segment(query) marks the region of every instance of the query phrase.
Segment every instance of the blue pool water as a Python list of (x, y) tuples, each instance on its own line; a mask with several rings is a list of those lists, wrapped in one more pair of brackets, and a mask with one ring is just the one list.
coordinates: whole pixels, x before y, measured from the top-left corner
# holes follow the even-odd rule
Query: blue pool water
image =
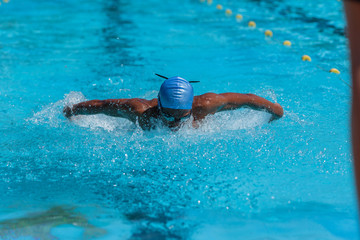
[[(0, 239), (277, 239), (358, 239), (358, 226), (349, 135), (349, 120), (350, 88), (340, 80), (349, 81), (349, 67), (344, 16), (341, 2), (334, 0), (304, 1), (254, 1), (214, 1), (212, 5), (195, 0), (176, 1), (140, 0), (12, 1), (0, 5), (0, 203)], [(179, 75), (190, 80), (201, 80), (194, 86), (195, 94), (229, 92), (254, 93), (281, 104), (285, 111), (283, 118), (268, 125), (269, 114), (246, 109), (209, 116), (199, 130), (186, 126), (177, 133), (161, 128), (148, 132), (125, 120), (103, 116), (79, 116), (68, 122), (61, 113), (63, 106), (89, 99), (125, 98), (138, 97), (150, 99), (155, 97), (162, 82), (154, 73), (170, 76)], [(265, 38), (263, 32), (267, 29), (274, 31), (274, 38)], [(342, 71), (340, 76), (326, 72), (333, 67)], [(311, 55), (312, 62), (301, 62), (302, 54)], [(250, 30), (246, 23), (252, 19), (258, 27)], [(236, 12), (244, 15), (241, 23), (234, 20)], [(234, 11), (231, 17), (225, 16), (225, 7)], [(291, 48), (282, 45), (283, 40), (291, 40)], [(216, 9), (217, 3), (225, 6), (222, 11)]]

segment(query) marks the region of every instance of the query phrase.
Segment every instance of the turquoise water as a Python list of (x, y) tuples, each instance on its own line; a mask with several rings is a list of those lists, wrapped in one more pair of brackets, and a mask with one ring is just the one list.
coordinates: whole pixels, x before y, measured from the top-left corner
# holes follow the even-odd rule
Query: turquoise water
[[(334, 0), (308, 1), (216, 1), (211, 5), (195, 0), (178, 1), (140, 0), (20, 1), (13, 0), (0, 6), (0, 171), (0, 239), (358, 239), (358, 227), (349, 136), (349, 116), (350, 88), (340, 80), (349, 81), (349, 67), (344, 17), (341, 2)], [(285, 111), (283, 118), (268, 125), (269, 114), (246, 109), (209, 116), (199, 130), (187, 126), (175, 133), (160, 127), (154, 131), (144, 132), (137, 126), (125, 120), (103, 116), (79, 116), (68, 122), (61, 113), (63, 106), (88, 99), (127, 98), (133, 97), (154, 98), (162, 82), (154, 73), (170, 76), (179, 75), (190, 80), (201, 80), (194, 86), (195, 94), (229, 92), (254, 93), (281, 104)], [(214, 7), (219, 3), (234, 12), (230, 18)], [(264, 38), (264, 29), (272, 29), (275, 38)], [(311, 55), (312, 63), (300, 61), (303, 54)], [(326, 71), (334, 67), (341, 71), (340, 77)], [(251, 29), (246, 25), (249, 20), (256, 21), (257, 29)], [(235, 21), (234, 13), (243, 14), (243, 22)], [(291, 40), (291, 48), (281, 45), (283, 40)]]

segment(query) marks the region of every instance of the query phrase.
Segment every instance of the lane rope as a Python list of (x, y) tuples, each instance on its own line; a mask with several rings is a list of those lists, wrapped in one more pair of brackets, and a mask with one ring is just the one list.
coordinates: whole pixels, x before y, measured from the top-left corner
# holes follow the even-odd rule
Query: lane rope
[[(282, 41), (274, 37), (274, 32), (269, 29), (264, 30), (258, 29), (258, 31), (262, 32), (267, 38), (271, 38), (276, 42), (283, 45), (295, 53), (298, 54), (291, 46), (292, 46), (292, 42), (291, 41), (286, 39)], [(352, 86), (346, 81), (341, 77), (340, 72), (337, 68), (325, 69), (327, 68), (322, 67), (318, 64), (315, 63), (312, 65), (322, 71), (329, 73), (334, 74), (338, 77), (338, 79), (349, 87), (352, 88)], [(311, 56), (304, 54), (301, 58), (302, 61), (312, 62)], [(244, 19), (243, 15), (239, 13), (235, 15), (235, 18), (237, 22), (242, 22)], [(256, 22), (252, 20), (248, 20), (248, 27), (255, 29), (256, 27)], [(230, 17), (233, 15), (233, 11), (229, 8), (226, 8), (225, 13), (226, 17)], [(216, 7), (217, 9), (222, 11), (225, 7), (221, 4), (217, 4)], [(207, 4), (209, 5), (213, 5), (213, 0), (207, 0)], [(204, 0), (200, 0), (200, 2), (204, 3), (206, 1)]]

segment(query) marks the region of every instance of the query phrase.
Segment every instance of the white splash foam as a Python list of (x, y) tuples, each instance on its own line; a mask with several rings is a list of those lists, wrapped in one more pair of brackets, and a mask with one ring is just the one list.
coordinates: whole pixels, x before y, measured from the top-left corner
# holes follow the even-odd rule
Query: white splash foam
[(261, 111), (257, 111), (249, 109), (242, 109), (244, 110), (239, 110), (223, 112), (218, 113), (215, 115), (208, 116), (199, 127), (199, 131), (214, 132), (226, 130), (234, 130), (249, 129), (266, 124), (268, 123), (271, 117), (271, 114)]
[[(53, 127), (59, 127), (65, 122), (69, 120), (64, 117), (62, 111), (65, 106), (71, 106), (75, 104), (86, 100), (85, 96), (80, 92), (71, 92), (65, 96), (65, 98), (54, 103), (44, 106), (39, 112), (35, 113), (32, 117), (27, 120), (35, 124), (47, 124)], [(70, 121), (73, 123), (82, 127), (87, 127), (91, 129), (103, 129), (107, 131), (113, 131), (118, 129), (125, 130), (133, 130), (136, 126), (127, 120), (111, 117), (101, 114), (98, 115), (80, 116), (73, 116)]]
[(70, 92), (69, 94), (65, 95), (65, 99), (57, 101), (57, 102), (44, 106), (41, 110), (41, 111), (34, 113), (33, 117), (32, 117), (28, 119), (27, 120), (35, 124), (48, 124), (51, 126), (55, 127), (59, 127), (63, 117), (62, 112), (64, 106), (69, 106), (81, 101), (82, 101), (86, 100), (83, 94), (79, 92)]
[(75, 116), (71, 118), (71, 119), (73, 123), (82, 127), (89, 128), (93, 130), (98, 129), (102, 129), (110, 132), (115, 131), (131, 131), (135, 129), (136, 125), (132, 123), (128, 120), (119, 118), (112, 117), (101, 114), (97, 114), (99, 115), (88, 115), (90, 116), (81, 115)]

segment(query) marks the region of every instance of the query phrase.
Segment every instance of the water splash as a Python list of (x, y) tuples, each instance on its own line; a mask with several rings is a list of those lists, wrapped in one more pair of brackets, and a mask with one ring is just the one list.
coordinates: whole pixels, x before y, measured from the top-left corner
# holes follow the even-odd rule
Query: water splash
[(70, 92), (69, 94), (65, 95), (65, 98), (54, 103), (52, 103), (43, 107), (39, 112), (34, 113), (34, 114), (31, 118), (25, 119), (28, 121), (34, 124), (46, 124), (53, 127), (60, 127), (60, 126), (64, 121), (64, 117), (62, 113), (63, 108), (66, 106), (70, 106), (76, 103), (86, 100), (83, 94), (79, 92)]
[[(250, 110), (252, 109), (244, 109), (246, 110), (241, 110), (222, 112), (206, 117), (200, 124), (198, 129), (194, 129), (190, 124), (185, 124), (180, 132), (188, 134), (193, 131), (202, 132), (218, 132), (230, 130), (250, 129), (268, 123), (270, 119), (271, 115), (265, 112)], [(27, 120), (35, 124), (46, 124), (55, 127), (60, 127), (67, 119), (63, 116), (62, 111), (65, 106), (72, 106), (72, 105), (86, 100), (85, 96), (80, 92), (71, 92), (65, 96), (65, 98), (56, 102), (43, 107), (39, 112), (35, 113), (32, 117)], [(73, 116), (70, 122), (81, 127), (88, 128), (92, 130), (101, 129), (110, 132), (119, 133), (125, 131), (134, 132), (139, 126), (125, 119), (118, 118), (107, 116), (103, 114), (96, 115), (83, 115)], [(152, 132), (163, 133), (168, 133), (165, 127), (163, 127), (161, 123), (157, 123), (157, 128)], [(154, 95), (155, 90), (145, 94), (148, 95)]]

